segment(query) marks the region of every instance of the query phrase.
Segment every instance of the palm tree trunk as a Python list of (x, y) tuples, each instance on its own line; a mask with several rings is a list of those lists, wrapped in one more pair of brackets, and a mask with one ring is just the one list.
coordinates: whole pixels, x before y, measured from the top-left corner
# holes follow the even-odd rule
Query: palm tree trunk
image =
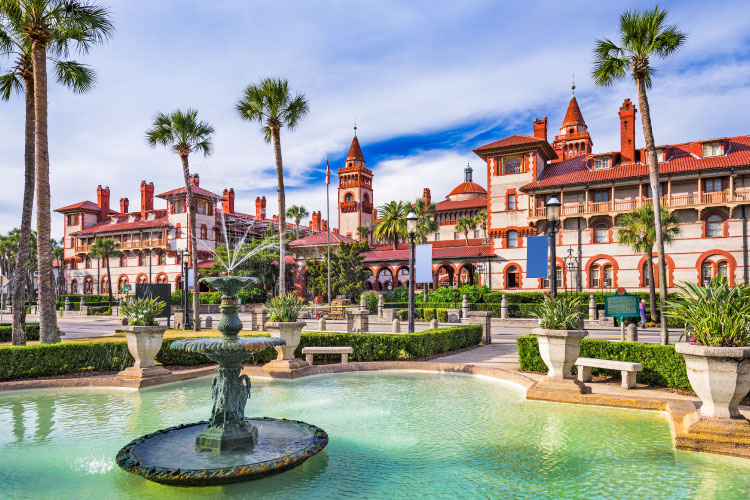
[(56, 343), (60, 341), (55, 308), (54, 285), (52, 278), (51, 216), (50, 207), (49, 157), (48, 146), (46, 49), (46, 45), (38, 40), (34, 40), (32, 45), (34, 84), (36, 159), (37, 231), (37, 247), (39, 290), (40, 340), (41, 344)]
[[(180, 155), (182, 163), (184, 179), (186, 185), (186, 189), (188, 204), (189, 228), (190, 234), (190, 252), (192, 260), (192, 266), (194, 278), (193, 303), (193, 331), (200, 331), (200, 327), (199, 302), (200, 298), (198, 280), (198, 260), (196, 230), (196, 220), (194, 199), (190, 182), (188, 154)], [(187, 278), (185, 284), (187, 287)]]
[(650, 309), (651, 318), (655, 321), (657, 317), (656, 314), (657, 309), (656, 306), (655, 276), (654, 274), (653, 259), (653, 248), (649, 248), (647, 258), (647, 272), (649, 276)]
[(661, 327), (660, 337), (661, 343), (665, 345), (669, 343), (669, 336), (667, 327), (666, 310), (667, 285), (664, 246), (662, 230), (659, 190), (659, 182), (658, 163), (656, 155), (654, 139), (645, 82), (642, 77), (636, 75), (635, 80), (637, 88), (646, 148), (647, 161), (649, 168), (649, 178), (652, 194), (652, 200), (654, 211), (656, 244), (657, 248), (659, 281), (660, 305), (659, 316)]
[(111, 283), (111, 274), (110, 269), (109, 254), (105, 258), (106, 262), (107, 280), (108, 290), (109, 307), (111, 312), (113, 305), (113, 297)]
[(279, 294), (286, 294), (285, 259), (285, 216), (286, 212), (285, 205), (285, 197), (282, 155), (280, 143), (280, 128), (271, 128), (271, 132), (274, 150), (277, 178), (279, 221), (279, 236), (280, 240), (279, 249)]
[(22, 216), (13, 282), (13, 310), (12, 345), (26, 345), (26, 310), (24, 306), (24, 293), (26, 282), (26, 270), (29, 264), (30, 256), (30, 240), (35, 184), (35, 149), (34, 126), (35, 113), (34, 106), (34, 81), (32, 76), (26, 76), (24, 80), (25, 86), (25, 112), (24, 189), (22, 211)]

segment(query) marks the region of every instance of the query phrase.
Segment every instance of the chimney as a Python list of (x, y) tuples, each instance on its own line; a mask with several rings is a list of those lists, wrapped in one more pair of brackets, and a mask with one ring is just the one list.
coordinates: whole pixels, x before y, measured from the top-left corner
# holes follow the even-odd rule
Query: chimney
[(233, 188), (230, 188), (229, 191), (229, 213), (234, 213), (235, 211), (235, 193)]
[(120, 213), (124, 215), (128, 213), (129, 209), (129, 200), (126, 196), (126, 198), (121, 198), (120, 201)]
[(314, 211), (312, 214), (311, 223), (311, 227), (313, 231), (320, 232), (321, 230), (321, 212), (319, 211)]
[(100, 184), (97, 188), (97, 204), (99, 209), (98, 222), (109, 220), (110, 192), (109, 187), (102, 188)]
[(264, 196), (262, 196), (260, 201), (261, 209), (261, 219), (266, 219), (266, 197)]
[(534, 137), (547, 141), (547, 118), (546, 116), (541, 120), (534, 117), (533, 123), (533, 127)]
[(321, 230), (324, 232), (328, 230), (328, 221), (326, 220), (322, 220), (321, 223)]
[(146, 183), (145, 180), (142, 180), (141, 185), (141, 208), (140, 210), (142, 219), (145, 219), (147, 212), (153, 211), (153, 207), (154, 187), (153, 183)]
[(619, 111), (621, 129), (620, 132), (621, 138), (620, 163), (630, 163), (635, 161), (635, 117), (636, 109), (629, 99), (625, 99)]
[(423, 191), (423, 197), (422, 197), (426, 205), (429, 206), (431, 203), (431, 193), (429, 188), (424, 188)]
[(190, 176), (190, 185), (192, 186), (199, 187), (199, 174), (195, 173)]
[(225, 214), (230, 212), (229, 211), (229, 205), (228, 190), (225, 188), (222, 193), (222, 210)]
[(339, 229), (337, 228), (333, 228), (332, 231), (333, 234), (339, 234)]

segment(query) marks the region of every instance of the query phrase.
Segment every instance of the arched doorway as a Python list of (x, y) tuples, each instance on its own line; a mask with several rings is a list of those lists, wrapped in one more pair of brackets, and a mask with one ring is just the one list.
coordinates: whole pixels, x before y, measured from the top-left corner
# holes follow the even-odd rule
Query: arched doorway
[(383, 267), (378, 270), (376, 278), (376, 282), (379, 290), (388, 291), (392, 291), (394, 287), (394, 277), (392, 272), (390, 268), (386, 267)]
[(520, 287), (520, 272), (518, 266), (514, 265), (510, 265), (506, 270), (505, 275), (505, 280), (506, 288), (511, 289), (516, 289)]
[(93, 293), (93, 278), (88, 276), (84, 278), (83, 287), (83, 293), (87, 295), (89, 295)]
[(438, 266), (436, 270), (436, 273), (439, 285), (441, 286), (456, 287), (454, 279), (455, 271), (452, 265), (447, 263), (443, 263)]
[(466, 284), (473, 285), (475, 284), (475, 275), (476, 269), (474, 265), (470, 263), (465, 263), (459, 268), (458, 275), (458, 280), (460, 285)]

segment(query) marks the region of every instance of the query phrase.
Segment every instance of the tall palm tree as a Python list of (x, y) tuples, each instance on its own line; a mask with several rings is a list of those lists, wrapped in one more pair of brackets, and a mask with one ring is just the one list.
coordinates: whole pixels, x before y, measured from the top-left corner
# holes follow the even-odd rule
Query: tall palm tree
[(198, 255), (196, 229), (196, 208), (190, 180), (189, 161), (189, 155), (193, 152), (201, 153), (205, 157), (210, 156), (213, 151), (212, 136), (215, 129), (208, 123), (197, 119), (198, 110), (188, 109), (184, 112), (180, 110), (167, 114), (159, 112), (154, 118), (152, 126), (146, 133), (146, 142), (152, 147), (159, 145), (167, 146), (180, 157), (188, 202), (188, 210), (190, 237), (190, 252), (195, 283), (193, 297), (194, 331), (200, 331), (198, 280)]
[[(652, 257), (653, 253), (653, 248), (656, 242), (655, 218), (652, 205), (645, 205), (629, 213), (623, 214), (618, 221), (617, 239), (620, 244), (630, 247), (633, 251), (645, 254), (649, 280), (650, 302), (650, 310), (652, 318), (656, 318), (656, 305), (655, 280)], [(670, 212), (662, 207), (661, 220), (664, 243), (672, 243), (680, 233), (679, 220), (675, 211)]]
[(91, 255), (99, 259), (103, 259), (106, 264), (107, 280), (107, 290), (109, 301), (109, 308), (112, 309), (113, 305), (113, 299), (111, 274), (110, 269), (110, 258), (121, 256), (120, 245), (112, 238), (103, 238), (101, 239), (96, 239), (90, 250)]
[(406, 217), (408, 214), (409, 204), (399, 201), (392, 201), (377, 208), (378, 214), (377, 226), (374, 231), (374, 236), (381, 241), (391, 241), (394, 249), (397, 249), (398, 243), (400, 238), (406, 238), (407, 233), (406, 228)]
[(242, 119), (259, 123), (266, 142), (273, 144), (277, 177), (279, 226), (279, 294), (286, 294), (285, 249), (285, 225), (284, 214), (286, 214), (282, 156), (280, 136), (281, 127), (285, 127), (292, 132), (309, 112), (309, 104), (302, 92), (292, 96), (287, 79), (265, 78), (258, 84), (251, 85), (246, 88), (241, 98), (236, 105), (236, 109)]
[(476, 229), (477, 225), (473, 218), (466, 216), (462, 216), (457, 220), (455, 228), (456, 232), (463, 233), (465, 237), (466, 241), (466, 245), (468, 246), (468, 237), (469, 231)]
[(484, 240), (488, 240), (487, 239), (488, 215), (486, 210), (482, 210), (474, 216), (474, 220), (477, 226), (482, 228), (483, 235)]
[(418, 197), (413, 205), (413, 209), (417, 218), (417, 224), (416, 238), (423, 244), (427, 242), (427, 237), (431, 234), (435, 233), (439, 228), (437, 221), (435, 220), (436, 204), (432, 203), (427, 203), (422, 197)]
[(51, 55), (60, 54), (67, 56), (71, 49), (85, 53), (95, 44), (103, 42), (113, 31), (108, 10), (88, 0), (0, 0), (0, 10), (4, 25), (20, 27), (20, 31), (30, 44), (33, 79), (34, 124), (37, 213), (38, 251), (38, 267), (40, 298), (40, 343), (60, 342), (55, 307), (55, 289), (52, 270), (51, 227), (47, 109), (47, 60)]
[(59, 242), (54, 239), (51, 241), (52, 247), (53, 260), (57, 262), (58, 274), (56, 282), (56, 293), (58, 297), (64, 293), (64, 285), (65, 281), (64, 274), (64, 237)]
[[(13, 277), (14, 283), (13, 300), (19, 303), (24, 300), (24, 290), (26, 282), (26, 269), (30, 258), (28, 245), (31, 229), (35, 182), (34, 136), (35, 132), (34, 123), (35, 115), (33, 65), (31, 40), (24, 31), (24, 26), (16, 24), (24, 18), (13, 15), (13, 5), (0, 2), (0, 57), (6, 56), (14, 60), (13, 67), (0, 75), (0, 100), (8, 101), (12, 94), (23, 92), (25, 96), (24, 173), (24, 185), (19, 244), (17, 259), (18, 264)], [(60, 58), (64, 53), (65, 35), (57, 33), (58, 38), (62, 38), (62, 47), (55, 38), (50, 42), (48, 57), (53, 64), (58, 82), (68, 87), (76, 93), (84, 93), (92, 88), (95, 78), (95, 73), (91, 68), (75, 61)], [(21, 345), (25, 344), (25, 308), (21, 307), (13, 309), (13, 339), (17, 338)], [(6, 11), (11, 15), (2, 15)]]
[(361, 225), (356, 228), (356, 231), (359, 237), (360, 241), (369, 241), (369, 236), (371, 232), (371, 230), (369, 226), (365, 225)]
[(292, 205), (286, 212), (286, 217), (295, 220), (295, 239), (299, 239), (299, 227), (301, 220), (309, 216), (310, 215), (307, 209), (302, 206)]
[(664, 250), (659, 194), (659, 173), (649, 105), (646, 90), (651, 87), (654, 69), (650, 64), (651, 58), (666, 58), (676, 53), (685, 42), (687, 36), (674, 25), (666, 25), (667, 12), (657, 6), (650, 10), (624, 12), (620, 17), (620, 45), (606, 38), (596, 41), (594, 67), (592, 75), (596, 84), (600, 86), (609, 86), (625, 77), (628, 70), (634, 79), (637, 90), (643, 130), (646, 143), (646, 155), (649, 168), (649, 179), (653, 198), (659, 273), (661, 340), (662, 344), (667, 344), (669, 340), (665, 313), (666, 309), (667, 284)]

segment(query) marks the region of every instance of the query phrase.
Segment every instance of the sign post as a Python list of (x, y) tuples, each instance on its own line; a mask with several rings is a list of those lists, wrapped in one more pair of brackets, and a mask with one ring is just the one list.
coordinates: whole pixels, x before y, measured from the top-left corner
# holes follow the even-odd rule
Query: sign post
[(621, 335), (621, 341), (625, 341), (624, 322), (624, 318), (640, 316), (638, 309), (638, 296), (635, 294), (629, 294), (621, 287), (616, 290), (615, 294), (605, 296), (605, 316), (610, 317), (616, 317), (620, 319)]

